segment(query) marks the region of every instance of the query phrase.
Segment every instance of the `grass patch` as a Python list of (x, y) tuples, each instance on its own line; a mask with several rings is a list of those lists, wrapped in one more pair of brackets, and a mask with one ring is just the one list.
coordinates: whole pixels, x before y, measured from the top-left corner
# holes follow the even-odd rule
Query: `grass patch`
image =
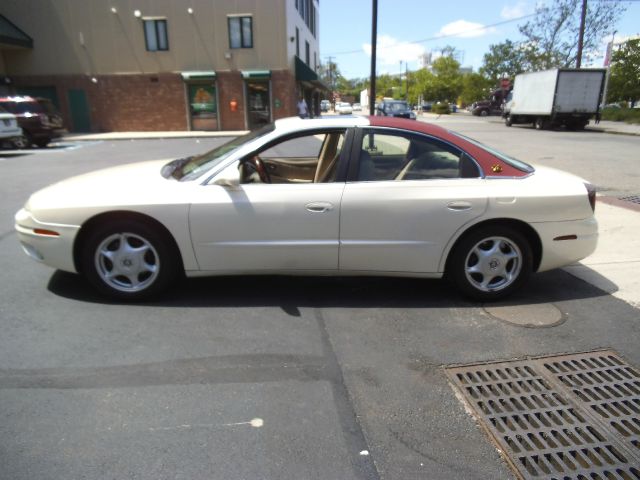
[(624, 122), (632, 124), (640, 124), (640, 109), (620, 108), (605, 108), (602, 110), (602, 114), (601, 118), (604, 120)]

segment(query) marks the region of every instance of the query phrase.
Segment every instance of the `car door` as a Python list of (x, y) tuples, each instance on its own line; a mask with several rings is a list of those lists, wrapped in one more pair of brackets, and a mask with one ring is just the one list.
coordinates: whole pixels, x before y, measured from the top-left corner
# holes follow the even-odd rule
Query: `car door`
[[(358, 162), (352, 164), (341, 204), (339, 268), (345, 271), (364, 271), (430, 273), (439, 272), (443, 252), (450, 240), (463, 226), (484, 213), (487, 207), (486, 185), (479, 168), (473, 159), (454, 146), (433, 137), (396, 130), (370, 128), (361, 130), (354, 140), (354, 156), (359, 156)], [(389, 170), (391, 165), (395, 166), (394, 173)]]
[[(202, 187), (190, 210), (190, 226), (194, 250), (201, 270), (224, 272), (259, 272), (317, 271), (338, 270), (340, 202), (345, 185), (344, 181), (334, 181), (334, 177), (325, 175), (327, 181), (314, 181), (302, 182), (297, 178), (291, 178), (289, 183), (241, 183), (235, 186), (211, 184)], [(280, 160), (300, 158), (306, 163), (313, 154), (321, 167), (319, 160), (336, 160), (331, 165), (337, 167), (342, 160), (341, 142), (330, 152), (326, 151), (323, 136), (337, 131), (314, 132), (295, 145), (278, 145), (279, 151), (286, 151), (290, 146), (290, 156), (280, 154)], [(300, 143), (312, 144), (310, 137), (316, 140), (312, 152), (301, 151)], [(239, 166), (235, 164), (227, 168), (220, 176), (227, 176)], [(345, 128), (337, 133), (344, 140)], [(284, 182), (288, 180), (280, 177), (277, 181)], [(275, 150), (271, 145), (269, 151)]]

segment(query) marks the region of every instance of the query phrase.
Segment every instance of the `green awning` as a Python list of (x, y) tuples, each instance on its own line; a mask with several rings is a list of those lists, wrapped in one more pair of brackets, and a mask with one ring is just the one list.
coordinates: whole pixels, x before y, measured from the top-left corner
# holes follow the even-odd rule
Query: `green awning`
[(318, 75), (297, 56), (295, 56), (295, 72), (296, 80), (301, 81), (306, 81), (310, 82), (318, 80)]
[(215, 71), (188, 71), (184, 72), (180, 72), (184, 81), (191, 80), (215, 80), (216, 75)]
[(33, 48), (33, 39), (10, 21), (2, 15), (0, 15), (0, 46), (8, 46), (29, 48)]
[(269, 79), (271, 76), (271, 71), (269, 70), (243, 70), (242, 72), (241, 70), (242, 77), (245, 79)]

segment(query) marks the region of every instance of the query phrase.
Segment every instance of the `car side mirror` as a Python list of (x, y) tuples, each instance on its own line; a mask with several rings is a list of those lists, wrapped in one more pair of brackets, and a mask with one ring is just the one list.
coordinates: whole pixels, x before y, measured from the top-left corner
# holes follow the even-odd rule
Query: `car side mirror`
[(238, 188), (240, 184), (238, 178), (233, 179), (227, 178), (219, 178), (214, 181), (214, 185), (217, 185), (222, 186), (228, 188)]
[(239, 187), (240, 183), (240, 173), (238, 169), (239, 165), (236, 163), (232, 164), (227, 167), (217, 175), (212, 184), (234, 189)]

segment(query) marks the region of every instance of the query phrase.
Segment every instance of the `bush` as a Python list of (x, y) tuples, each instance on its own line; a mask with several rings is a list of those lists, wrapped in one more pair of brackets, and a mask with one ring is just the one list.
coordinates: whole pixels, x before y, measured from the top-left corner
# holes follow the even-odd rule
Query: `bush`
[(626, 123), (640, 124), (640, 109), (620, 108), (605, 108), (602, 110), (602, 114), (601, 118), (604, 120), (617, 121), (627, 122)]
[(449, 105), (445, 103), (437, 103), (432, 106), (432, 113), (441, 114), (449, 114), (451, 113)]

